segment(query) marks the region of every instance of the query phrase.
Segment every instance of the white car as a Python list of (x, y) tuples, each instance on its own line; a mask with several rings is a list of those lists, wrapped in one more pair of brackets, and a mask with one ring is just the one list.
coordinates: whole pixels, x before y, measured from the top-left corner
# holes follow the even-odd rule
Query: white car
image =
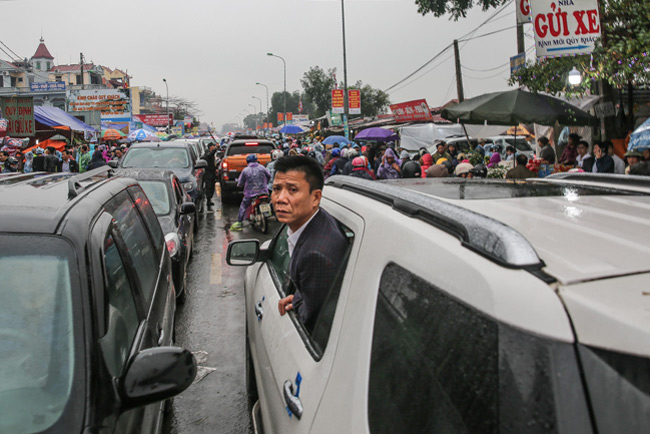
[(642, 178), (611, 178), (597, 177), (535, 179), (524, 181), (441, 179), (370, 181), (342, 176), (328, 178), (320, 205), (337, 219), (350, 242), (341, 274), (322, 307), (314, 331), (308, 332), (293, 312), (280, 317), (277, 300), (285, 296), (289, 260), (285, 227), (271, 241), (260, 248), (256, 239), (231, 242), (227, 260), (230, 265), (250, 265), (244, 278), (251, 393), (260, 393), (252, 412), (258, 432), (276, 433), (650, 433), (650, 181)]

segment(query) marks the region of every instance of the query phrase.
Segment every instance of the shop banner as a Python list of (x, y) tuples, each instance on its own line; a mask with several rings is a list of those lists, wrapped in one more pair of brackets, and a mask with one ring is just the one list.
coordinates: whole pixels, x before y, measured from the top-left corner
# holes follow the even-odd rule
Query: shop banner
[(595, 42), (600, 39), (601, 35), (600, 21), (597, 0), (534, 0), (531, 4), (531, 10), (535, 36), (536, 53), (538, 58), (588, 54), (592, 52), (595, 46)]
[(68, 92), (69, 107), (68, 111), (74, 116), (76, 112), (99, 111), (102, 119), (108, 119), (116, 117), (122, 117), (130, 114), (131, 110), (130, 92), (129, 89), (99, 89), (95, 90), (73, 90)]
[(332, 105), (332, 113), (344, 113), (344, 89), (334, 89), (331, 91)]
[(348, 96), (349, 114), (361, 114), (361, 95), (360, 90), (348, 90)]
[(173, 114), (153, 114), (133, 115), (133, 118), (145, 124), (156, 127), (165, 127), (173, 123)]
[(30, 88), (32, 92), (37, 92), (58, 91), (66, 91), (66, 83), (62, 81), (58, 81), (56, 82), (47, 82), (31, 83)]
[(425, 99), (420, 99), (391, 105), (389, 106), (397, 122), (427, 121), (433, 120), (429, 107)]
[(33, 97), (2, 97), (0, 100), (1, 113), (0, 118), (5, 118), (7, 121), (6, 135), (17, 137), (32, 137), (35, 133), (35, 125), (34, 112)]
[(531, 22), (531, 12), (530, 5), (528, 0), (516, 0), (517, 10), (516, 9), (517, 15), (517, 24), (525, 24)]

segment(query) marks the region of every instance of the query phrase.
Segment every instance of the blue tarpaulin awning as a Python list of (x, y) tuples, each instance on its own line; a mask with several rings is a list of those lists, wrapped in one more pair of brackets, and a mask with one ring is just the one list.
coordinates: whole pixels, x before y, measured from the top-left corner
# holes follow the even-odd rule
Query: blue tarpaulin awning
[(36, 121), (45, 125), (53, 127), (56, 126), (65, 126), (71, 128), (72, 130), (79, 131), (96, 132), (97, 130), (88, 125), (58, 108), (54, 107), (34, 106), (34, 113)]

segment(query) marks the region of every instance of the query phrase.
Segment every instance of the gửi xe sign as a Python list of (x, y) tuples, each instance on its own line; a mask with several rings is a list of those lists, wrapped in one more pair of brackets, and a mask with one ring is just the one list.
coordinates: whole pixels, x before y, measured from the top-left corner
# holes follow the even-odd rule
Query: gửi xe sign
[(592, 52), (596, 42), (601, 36), (601, 28), (597, 0), (531, 0), (530, 4), (532, 12), (532, 22), (535, 34), (536, 53), (538, 58), (572, 55), (588, 54)]

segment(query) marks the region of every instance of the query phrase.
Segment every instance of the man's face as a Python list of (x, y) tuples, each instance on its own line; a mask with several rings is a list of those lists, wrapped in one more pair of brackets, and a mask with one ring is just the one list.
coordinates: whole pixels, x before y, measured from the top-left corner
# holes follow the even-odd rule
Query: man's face
[(3, 162), (7, 160), (8, 156), (8, 155), (4, 153), (0, 153), (0, 161)]
[(437, 148), (437, 152), (441, 154), (444, 153), (445, 149), (444, 145), (438, 145)]
[(309, 184), (304, 173), (300, 171), (291, 170), (287, 172), (276, 172), (273, 187), (271, 198), (278, 221), (286, 224), (294, 231), (300, 228), (313, 214), (318, 208), (322, 194), (322, 190), (314, 190), (310, 192)]
[(631, 166), (638, 163), (640, 161), (638, 157), (634, 156), (628, 156), (627, 159), (628, 165)]
[(598, 159), (602, 158), (603, 154), (603, 149), (599, 146), (594, 146), (593, 151), (594, 149), (594, 156)]

